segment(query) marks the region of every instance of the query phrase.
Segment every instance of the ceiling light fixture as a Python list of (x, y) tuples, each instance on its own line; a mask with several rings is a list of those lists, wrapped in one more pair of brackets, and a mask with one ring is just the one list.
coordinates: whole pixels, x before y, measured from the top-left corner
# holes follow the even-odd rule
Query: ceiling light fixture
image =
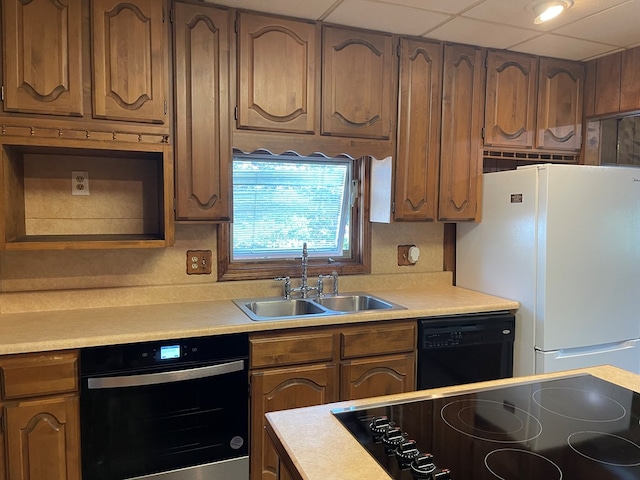
[(538, 0), (528, 4), (525, 9), (533, 12), (535, 16), (534, 23), (538, 25), (554, 18), (573, 5), (573, 0), (560, 0), (542, 1)]

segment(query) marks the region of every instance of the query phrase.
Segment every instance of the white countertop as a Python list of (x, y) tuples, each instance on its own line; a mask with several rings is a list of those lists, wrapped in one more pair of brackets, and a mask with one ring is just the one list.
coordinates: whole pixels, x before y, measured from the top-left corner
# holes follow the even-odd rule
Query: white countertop
[(444, 284), (418, 288), (367, 290), (370, 294), (403, 306), (406, 310), (385, 311), (381, 310), (341, 315), (296, 320), (252, 321), (230, 300), (223, 300), (66, 310), (0, 314), (0, 354), (9, 354), (79, 348), (101, 345), (129, 343), (146, 341), (303, 327), (411, 318), (417, 318), (480, 312), (511, 310), (519, 308), (518, 302)]

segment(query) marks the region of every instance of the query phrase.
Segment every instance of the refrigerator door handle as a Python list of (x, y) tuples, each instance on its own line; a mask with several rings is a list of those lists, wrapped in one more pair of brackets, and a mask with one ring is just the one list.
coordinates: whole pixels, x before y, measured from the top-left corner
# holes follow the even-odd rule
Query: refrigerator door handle
[(557, 351), (556, 358), (566, 358), (589, 355), (598, 355), (604, 353), (624, 350), (638, 348), (640, 339), (635, 339), (633, 340), (629, 340), (594, 346), (581, 347), (566, 349), (561, 349)]

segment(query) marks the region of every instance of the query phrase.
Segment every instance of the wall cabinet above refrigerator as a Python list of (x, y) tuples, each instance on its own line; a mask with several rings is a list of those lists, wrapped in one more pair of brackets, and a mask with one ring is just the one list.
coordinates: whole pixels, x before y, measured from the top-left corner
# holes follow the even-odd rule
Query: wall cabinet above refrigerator
[(581, 63), (555, 59), (537, 57), (505, 51), (489, 51), (487, 57), (487, 79), (484, 145), (494, 148), (532, 149), (550, 151), (580, 151), (582, 136), (582, 112), (584, 81), (584, 68)]

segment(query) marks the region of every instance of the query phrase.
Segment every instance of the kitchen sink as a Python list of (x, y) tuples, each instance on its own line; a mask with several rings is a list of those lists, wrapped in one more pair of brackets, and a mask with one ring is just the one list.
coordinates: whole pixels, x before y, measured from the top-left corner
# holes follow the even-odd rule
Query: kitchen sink
[(249, 302), (245, 304), (246, 308), (257, 316), (268, 317), (286, 317), (310, 315), (317, 314), (326, 312), (323, 308), (311, 302), (301, 299), (283, 299), (279, 300), (266, 300)]
[(232, 300), (249, 318), (255, 321), (261, 321), (294, 319), (355, 313), (378, 310), (396, 310), (406, 308), (396, 304), (362, 292), (352, 293), (353, 294), (327, 295), (322, 297), (287, 299), (280, 297), (238, 299)]
[(375, 297), (368, 295), (359, 295), (346, 295), (330, 296), (314, 299), (315, 302), (331, 310), (342, 312), (354, 312), (366, 310), (376, 310), (393, 308), (392, 304)]

